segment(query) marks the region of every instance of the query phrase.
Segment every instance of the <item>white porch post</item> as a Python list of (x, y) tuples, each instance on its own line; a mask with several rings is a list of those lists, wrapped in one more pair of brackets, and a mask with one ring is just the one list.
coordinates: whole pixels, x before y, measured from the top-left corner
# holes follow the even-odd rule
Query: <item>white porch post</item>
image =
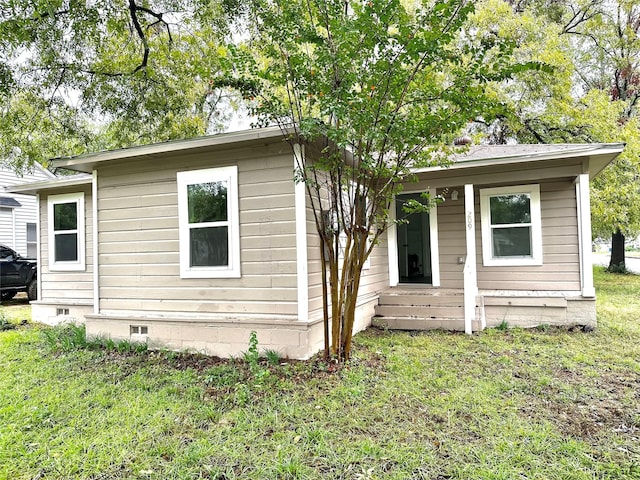
[(466, 184), (464, 192), (465, 221), (466, 243), (466, 256), (463, 273), (464, 277), (464, 312), (465, 334), (471, 334), (473, 322), (476, 314), (476, 297), (478, 293), (476, 259), (476, 247), (475, 214), (473, 184)]
[(399, 283), (398, 254), (397, 236), (396, 211), (396, 197), (394, 196), (392, 201), (392, 205), (389, 211), (389, 219), (390, 225), (387, 231), (388, 270), (389, 274), (389, 287), (396, 287)]
[(583, 297), (595, 297), (595, 291), (593, 277), (592, 252), (592, 245), (590, 209), (590, 198), (589, 175), (585, 173), (578, 176), (576, 180), (576, 192), (578, 221), (579, 239), (581, 283)]
[[(430, 224), (429, 231), (430, 239), (431, 261), (432, 285), (434, 287), (440, 287), (440, 264), (439, 266), (440, 259), (439, 250), (437, 204), (434, 204), (429, 213), (429, 220)], [(432, 199), (435, 198), (437, 193), (435, 187), (434, 189), (428, 189)]]

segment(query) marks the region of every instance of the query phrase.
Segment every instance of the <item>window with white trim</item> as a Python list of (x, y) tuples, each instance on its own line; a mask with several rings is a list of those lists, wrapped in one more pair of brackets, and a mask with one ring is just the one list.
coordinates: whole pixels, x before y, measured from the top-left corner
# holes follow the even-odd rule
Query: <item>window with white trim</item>
[(492, 266), (542, 265), (542, 235), (539, 185), (527, 185), (481, 189), (480, 196), (483, 260), (483, 265)]
[(49, 266), (51, 270), (58, 270), (81, 271), (85, 270), (84, 205), (84, 192), (48, 196), (48, 210)]
[(37, 254), (37, 227), (36, 223), (26, 223), (26, 237), (27, 253), (27, 257), (32, 258), (36, 258)]
[(240, 252), (237, 167), (232, 166), (177, 173), (180, 249), (180, 269), (182, 278), (217, 278), (240, 277)]

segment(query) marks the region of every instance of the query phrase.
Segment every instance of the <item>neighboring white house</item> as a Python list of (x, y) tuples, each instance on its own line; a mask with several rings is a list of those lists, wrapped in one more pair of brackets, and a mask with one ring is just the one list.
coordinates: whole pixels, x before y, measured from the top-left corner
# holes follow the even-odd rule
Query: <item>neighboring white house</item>
[(32, 182), (50, 180), (56, 177), (53, 174), (38, 164), (34, 164), (31, 170), (27, 171), (20, 175), (10, 168), (0, 164), (0, 243), (13, 249), (23, 256), (35, 258), (37, 253), (37, 225), (38, 215), (36, 198), (32, 195), (28, 195), (16, 193), (8, 193), (4, 188)]

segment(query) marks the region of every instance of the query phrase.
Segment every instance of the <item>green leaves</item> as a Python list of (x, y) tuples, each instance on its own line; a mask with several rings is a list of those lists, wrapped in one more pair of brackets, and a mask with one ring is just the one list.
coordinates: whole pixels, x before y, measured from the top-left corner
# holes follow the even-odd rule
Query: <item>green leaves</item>
[[(209, 80), (232, 70), (221, 40), (228, 32), (228, 22), (223, 17), (224, 9), (220, 3), (195, 0), (158, 0), (143, 3), (132, 0), (85, 2), (32, 2), (28, 5), (10, 0), (0, 0), (0, 34), (4, 40), (0, 59), (0, 123), (10, 128), (0, 131), (0, 156), (13, 158), (12, 152), (20, 152), (21, 160), (12, 162), (17, 166), (34, 161), (43, 161), (54, 156), (75, 154), (96, 148), (112, 148), (199, 135), (219, 129), (232, 109), (233, 99), (226, 88), (213, 86)], [(54, 135), (56, 151), (41, 145), (32, 145), (30, 138), (41, 136), (41, 131), (45, 136)], [(29, 122), (18, 107), (26, 96), (30, 98), (27, 108), (38, 109), (31, 114), (43, 121)]]
[[(290, 132), (288, 139), (296, 149), (298, 143), (317, 153), (307, 164), (299, 156), (295, 178), (307, 187), (330, 273), (333, 330), (332, 353), (343, 359), (348, 358), (357, 290), (363, 265), (375, 243), (389, 225), (388, 213), (392, 197), (410, 177), (413, 168), (446, 164), (444, 148), (472, 118), (482, 115), (490, 119), (504, 111), (505, 104), (498, 101), (489, 84), (541, 66), (532, 60), (526, 62), (510, 57), (517, 43), (490, 33), (472, 31), (467, 23), (475, 2), (455, 0), (409, 3), (393, 0), (375, 0), (348, 3), (343, 0), (273, 1), (253, 0), (245, 19), (247, 44), (240, 59), (235, 63), (239, 87), (245, 84), (258, 85), (259, 95), (251, 105), (262, 124), (277, 124)], [(254, 93), (244, 89), (245, 98)]]

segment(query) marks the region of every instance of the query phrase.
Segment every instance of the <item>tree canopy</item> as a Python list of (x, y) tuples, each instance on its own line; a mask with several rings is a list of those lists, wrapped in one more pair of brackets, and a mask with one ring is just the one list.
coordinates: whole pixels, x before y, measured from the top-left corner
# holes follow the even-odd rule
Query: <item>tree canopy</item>
[(613, 1), (605, 0), (559, 1), (536, 0), (518, 1), (486, 0), (478, 10), (473, 22), (481, 29), (494, 29), (501, 37), (509, 38), (518, 43), (514, 56), (531, 51), (536, 59), (554, 67), (549, 70), (517, 74), (510, 82), (495, 84), (496, 95), (510, 106), (508, 114), (490, 123), (482, 119), (475, 119), (476, 130), (495, 144), (516, 140), (523, 143), (625, 142), (627, 146), (619, 158), (595, 179), (592, 188), (592, 207), (594, 234), (599, 238), (618, 237), (620, 241), (614, 242), (612, 266), (624, 263), (624, 236), (637, 236), (640, 232), (640, 191), (637, 186), (640, 170), (640, 126), (639, 121), (640, 75), (640, 4), (624, 0)]
[[(432, 2), (310, 0), (303, 2), (255, 0), (246, 4), (247, 41), (234, 52), (237, 77), (254, 112), (263, 124), (278, 123), (290, 142), (297, 159), (296, 178), (305, 186), (321, 241), (322, 286), (331, 288), (324, 292), (326, 350), (341, 360), (349, 357), (361, 271), (374, 245), (390, 224), (389, 213), (394, 193), (398, 193), (416, 167), (446, 163), (446, 147), (471, 118), (482, 116), (489, 120), (506, 113), (506, 106), (487, 85), (506, 80), (518, 72), (541, 69), (542, 63), (512, 56), (515, 42), (503, 39), (490, 30), (470, 28), (469, 17), (474, 10), (474, 2), (455, 0)], [(319, 153), (313, 162), (307, 162), (304, 154), (307, 149)], [(417, 202), (407, 208), (428, 208)]]
[(0, 0), (0, 37), (3, 43), (0, 59), (0, 156), (17, 167), (32, 161), (44, 162), (51, 157), (74, 154), (89, 150), (120, 147), (163, 140), (196, 136), (218, 128), (226, 113), (229, 102), (224, 92), (211, 86), (211, 79), (224, 70), (227, 53), (225, 42), (229, 34), (222, 8), (217, 2), (156, 0), (152, 2), (128, 0), (86, 2), (53, 0), (26, 2)]

